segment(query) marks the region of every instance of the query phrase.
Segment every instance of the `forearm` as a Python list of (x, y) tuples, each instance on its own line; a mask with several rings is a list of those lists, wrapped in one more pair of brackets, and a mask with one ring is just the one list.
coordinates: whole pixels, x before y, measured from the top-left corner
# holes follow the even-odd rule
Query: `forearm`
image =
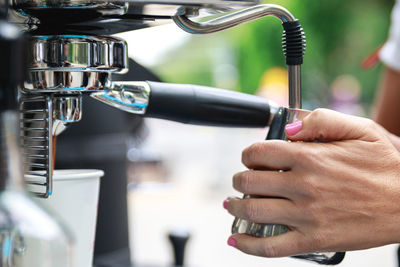
[[(384, 127), (388, 131), (396, 136), (400, 136), (400, 73), (390, 68), (386, 67), (383, 74), (377, 99), (376, 100), (376, 109), (375, 114), (373, 117), (376, 122)], [(394, 140), (398, 143), (397, 138), (391, 138)]]

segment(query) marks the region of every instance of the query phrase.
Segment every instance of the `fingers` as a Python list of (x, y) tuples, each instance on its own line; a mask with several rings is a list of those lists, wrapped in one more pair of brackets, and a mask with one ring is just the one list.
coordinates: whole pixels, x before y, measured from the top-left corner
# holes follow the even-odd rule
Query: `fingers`
[(302, 216), (299, 212), (298, 208), (291, 201), (286, 199), (270, 198), (246, 198), (242, 199), (236, 198), (228, 198), (224, 205), (228, 212), (235, 216), (245, 220), (257, 223), (286, 224), (284, 225), (297, 226), (297, 222), (300, 222)]
[(285, 141), (279, 140), (268, 140), (270, 141), (259, 142), (252, 145), (245, 149), (242, 154), (242, 163), (250, 169), (264, 169), (285, 170), (289, 170), (295, 162), (295, 150), (293, 146), (289, 143)]
[(249, 170), (235, 174), (233, 178), (233, 187), (238, 191), (243, 193), (247, 195), (254, 195), (274, 197), (282, 197), (290, 199), (296, 192), (296, 186), (297, 182), (295, 182), (290, 171), (287, 172), (269, 171)]
[(269, 237), (262, 237), (264, 238), (250, 236), (245, 234), (235, 234), (231, 236), (228, 240), (228, 244), (236, 248), (245, 253), (258, 256), (267, 257), (282, 257), (300, 254), (306, 252), (310, 250), (305, 241), (305, 237), (300, 232), (294, 231), (289, 231), (287, 233), (275, 236)]
[(375, 141), (377, 137), (375, 133), (378, 129), (378, 126), (371, 120), (364, 118), (346, 115), (338, 112), (326, 109), (317, 109), (304, 118), (302, 122), (297, 122), (287, 125), (285, 129), (289, 139), (295, 141), (305, 141), (324, 140), (329, 141), (352, 140), (359, 139), (367, 141)]

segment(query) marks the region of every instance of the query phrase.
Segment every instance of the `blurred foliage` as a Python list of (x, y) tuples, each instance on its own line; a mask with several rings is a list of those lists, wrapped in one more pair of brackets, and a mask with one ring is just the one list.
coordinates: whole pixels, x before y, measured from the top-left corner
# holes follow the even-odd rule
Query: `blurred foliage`
[[(301, 22), (307, 37), (307, 46), (305, 60), (303, 67), (303, 100), (310, 102), (315, 102), (322, 106), (327, 106), (329, 99), (329, 83), (339, 75), (350, 74), (357, 78), (362, 83), (362, 102), (371, 103), (379, 79), (380, 67), (369, 70), (362, 70), (359, 63), (385, 41), (390, 23), (390, 11), (394, 3), (394, 0), (355, 0), (351, 1), (339, 0), (272, 0), (264, 3), (281, 4), (294, 14)], [(237, 71), (237, 82), (227, 89), (234, 89), (253, 94), (259, 86), (260, 80), (264, 72), (272, 67), (285, 65), (281, 44), (282, 28), (280, 21), (276, 18), (268, 17), (218, 33), (204, 36), (193, 36), (184, 46), (172, 52), (155, 69), (167, 82), (194, 83), (212, 86), (216, 86), (216, 79), (215, 64), (235, 64)], [(220, 53), (225, 50), (233, 53), (222, 53), (227, 59), (221, 58)]]

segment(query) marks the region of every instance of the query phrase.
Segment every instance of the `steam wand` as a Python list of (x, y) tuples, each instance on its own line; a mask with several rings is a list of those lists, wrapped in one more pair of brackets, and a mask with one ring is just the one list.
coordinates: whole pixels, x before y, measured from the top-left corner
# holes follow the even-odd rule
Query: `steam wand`
[(305, 38), (304, 33), (299, 21), (286, 9), (278, 5), (266, 4), (252, 7), (245, 9), (204, 22), (195, 22), (193, 21), (185, 15), (173, 17), (174, 22), (182, 29), (187, 32), (194, 34), (206, 34), (221, 31), (238, 25), (247, 22), (267, 16), (272, 16), (276, 17), (282, 21), (284, 30), (283, 37), (283, 48), (286, 59), (286, 64), (288, 65), (289, 81), (289, 108), (296, 108), (298, 109), (302, 107), (301, 94), (301, 66), (305, 49)]

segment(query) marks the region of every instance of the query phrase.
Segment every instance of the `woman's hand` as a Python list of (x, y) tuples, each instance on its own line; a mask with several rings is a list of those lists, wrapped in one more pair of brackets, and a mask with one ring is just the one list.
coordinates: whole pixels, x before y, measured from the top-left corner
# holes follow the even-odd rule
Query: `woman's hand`
[[(289, 142), (273, 140), (256, 143), (243, 151), (242, 160), (249, 170), (236, 174), (233, 178), (233, 187), (244, 194), (265, 196), (265, 198), (246, 199), (228, 198), (223, 204), (232, 215), (254, 222), (289, 225), (290, 231), (278, 236), (259, 238), (243, 234), (234, 234), (228, 239), (229, 244), (248, 254), (270, 257), (279, 257), (312, 252), (357, 250), (400, 242), (400, 155), (388, 138), (386, 131), (371, 120), (342, 114), (334, 111), (320, 109), (313, 112), (300, 122), (286, 126), (286, 133), (291, 141), (321, 141), (319, 142)], [(281, 173), (276, 170), (286, 170)]]

